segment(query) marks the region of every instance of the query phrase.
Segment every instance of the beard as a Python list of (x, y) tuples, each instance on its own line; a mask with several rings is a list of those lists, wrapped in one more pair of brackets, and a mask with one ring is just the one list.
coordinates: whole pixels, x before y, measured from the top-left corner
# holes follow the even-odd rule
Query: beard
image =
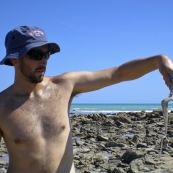
[(25, 76), (28, 80), (29, 81), (32, 83), (36, 83), (36, 84), (41, 82), (43, 81), (43, 77), (45, 76), (42, 75), (36, 76), (36, 74), (35, 74), (37, 70), (43, 70), (47, 69), (43, 66), (38, 67), (40, 68), (35, 69), (34, 73), (33, 70), (29, 67), (31, 66), (29, 66), (25, 63), (23, 63), (25, 62), (21, 60), (23, 59), (21, 59), (19, 68), (21, 73)]

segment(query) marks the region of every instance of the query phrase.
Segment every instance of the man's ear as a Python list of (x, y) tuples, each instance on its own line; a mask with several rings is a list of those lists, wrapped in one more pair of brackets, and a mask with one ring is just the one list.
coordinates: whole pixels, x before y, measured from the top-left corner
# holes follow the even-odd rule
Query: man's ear
[(13, 65), (17, 63), (17, 59), (10, 59), (10, 61)]

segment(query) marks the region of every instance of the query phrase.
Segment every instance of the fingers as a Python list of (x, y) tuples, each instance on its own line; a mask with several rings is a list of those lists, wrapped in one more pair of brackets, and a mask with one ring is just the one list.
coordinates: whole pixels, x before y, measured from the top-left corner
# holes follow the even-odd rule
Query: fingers
[(163, 76), (163, 78), (165, 82), (165, 83), (170, 90), (171, 85), (170, 87), (171, 84), (170, 81), (166, 80)]
[(166, 85), (167, 85), (169, 89), (171, 89), (171, 85), (173, 77), (173, 63), (171, 59), (170, 59), (166, 56), (162, 56), (161, 62), (160, 63), (159, 70), (162, 75)]
[(159, 70), (163, 77), (163, 79), (165, 82), (165, 83), (170, 90), (171, 87), (171, 78), (169, 74), (167, 73), (166, 69), (159, 69)]

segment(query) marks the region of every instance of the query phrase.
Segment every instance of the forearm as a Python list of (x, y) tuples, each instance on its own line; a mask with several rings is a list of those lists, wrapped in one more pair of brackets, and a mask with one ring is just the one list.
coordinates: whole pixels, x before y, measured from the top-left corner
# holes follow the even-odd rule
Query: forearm
[(159, 69), (160, 65), (165, 59), (168, 60), (168, 58), (164, 55), (156, 55), (158, 56), (154, 56), (146, 58), (133, 60), (123, 64), (117, 68), (116, 67), (114, 72), (113, 70), (113, 78), (115, 79), (116, 83), (124, 81), (133, 80), (139, 78), (144, 75), (148, 73), (157, 69)]

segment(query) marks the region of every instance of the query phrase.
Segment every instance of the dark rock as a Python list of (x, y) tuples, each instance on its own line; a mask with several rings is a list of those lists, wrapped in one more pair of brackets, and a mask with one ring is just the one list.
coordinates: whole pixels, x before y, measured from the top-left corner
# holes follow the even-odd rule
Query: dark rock
[(105, 147), (125, 147), (126, 145), (122, 143), (118, 143), (111, 141), (109, 143), (108, 141), (105, 145)]
[(122, 158), (124, 162), (129, 163), (133, 160), (139, 158), (144, 157), (145, 153), (146, 152), (134, 151), (130, 149), (129, 149), (122, 155), (121, 160)]

